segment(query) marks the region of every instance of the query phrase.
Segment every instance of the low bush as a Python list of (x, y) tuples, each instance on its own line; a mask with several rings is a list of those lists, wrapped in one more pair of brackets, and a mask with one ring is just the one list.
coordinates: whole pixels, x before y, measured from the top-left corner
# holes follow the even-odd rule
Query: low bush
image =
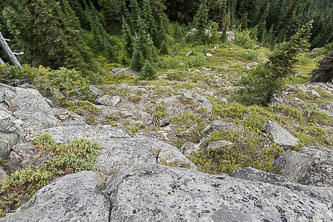
[(12, 173), (0, 186), (0, 217), (4, 216), (9, 212), (16, 209), (25, 201), (29, 199), (40, 189), (49, 183), (57, 177), (86, 170), (95, 170), (94, 164), (98, 155), (100, 152), (100, 147), (97, 143), (92, 143), (84, 139), (77, 139), (69, 143), (60, 144), (56, 144), (49, 134), (44, 134), (33, 139), (34, 149), (38, 150), (40, 156), (41, 155), (45, 154), (52, 157), (37, 166), (29, 166), (19, 171)]

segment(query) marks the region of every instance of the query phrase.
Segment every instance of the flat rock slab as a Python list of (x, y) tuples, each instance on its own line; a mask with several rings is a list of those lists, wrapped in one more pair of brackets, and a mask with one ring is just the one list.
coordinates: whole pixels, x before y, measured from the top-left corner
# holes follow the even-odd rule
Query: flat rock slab
[(93, 172), (88, 172), (87, 171), (65, 176), (57, 181), (46, 186), (40, 190), (25, 204), (14, 213), (0, 220), (2, 222), (49, 222), (53, 221), (60, 222), (107, 222), (109, 218), (110, 202), (97, 188), (98, 182), (97, 175)]
[(283, 128), (277, 123), (272, 121), (268, 121), (263, 127), (263, 129), (273, 137), (273, 142), (277, 144), (278, 145), (286, 147), (293, 147), (298, 145), (299, 141), (299, 140), (290, 134), (287, 130)]
[(131, 165), (138, 163), (142, 163), (155, 164), (157, 163), (172, 166), (184, 167), (189, 168), (196, 168), (194, 164), (189, 160), (175, 147), (166, 143), (151, 138), (145, 137), (138, 137), (134, 138), (111, 139), (101, 144), (103, 147), (102, 154), (98, 158), (96, 165), (97, 168), (104, 173), (109, 175), (113, 173), (117, 170), (123, 167), (127, 168)]
[(129, 136), (124, 130), (106, 125), (89, 126), (91, 125), (82, 126), (63, 126), (51, 128), (34, 132), (34, 134), (28, 139), (33, 139), (35, 136), (47, 133), (51, 135), (54, 140), (58, 143), (62, 143), (69, 142), (75, 139), (81, 138), (89, 140), (93, 142), (96, 142), (102, 145), (104, 142), (109, 140), (113, 138), (128, 138)]
[(215, 176), (195, 171), (188, 170), (157, 165), (137, 165), (130, 169), (123, 170), (108, 180), (106, 191), (110, 196), (112, 204), (111, 221), (115, 222), (132, 221), (158, 221), (162, 222), (179, 221), (210, 221), (214, 222), (229, 221), (251, 222), (260, 221), (269, 221), (273, 222), (288, 221), (324, 221), (333, 222), (332, 202), (318, 199), (307, 194), (286, 188), (265, 183), (248, 181), (230, 177), (225, 175)]

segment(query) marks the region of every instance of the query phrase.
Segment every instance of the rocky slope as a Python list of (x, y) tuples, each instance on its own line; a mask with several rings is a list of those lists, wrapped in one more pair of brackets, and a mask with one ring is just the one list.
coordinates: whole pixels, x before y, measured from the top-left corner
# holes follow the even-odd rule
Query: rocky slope
[[(282, 154), (274, 163), (274, 173), (269, 173), (248, 167), (234, 172), (231, 177), (225, 174), (213, 175), (197, 171), (197, 166), (182, 153), (190, 155), (193, 151), (197, 151), (206, 145), (215, 151), (224, 148), (233, 149), (234, 143), (227, 141), (210, 141), (214, 144), (205, 144), (204, 140), (213, 132), (225, 129), (232, 130), (243, 130), (244, 126), (217, 120), (205, 125), (200, 133), (201, 143), (184, 146), (181, 150), (174, 146), (166, 143), (176, 136), (175, 127), (179, 126), (170, 124), (170, 115), (181, 112), (190, 107), (197, 109), (204, 108), (206, 115), (213, 115), (213, 104), (204, 96), (209, 92), (202, 93), (185, 91), (179, 96), (160, 96), (160, 102), (164, 102), (167, 115), (161, 115), (154, 119), (154, 114), (159, 112), (158, 108), (151, 114), (138, 109), (138, 105), (122, 98), (97, 96), (96, 102), (105, 104), (98, 107), (109, 114), (116, 113), (133, 120), (140, 119), (147, 125), (151, 124), (162, 127), (160, 131), (150, 133), (146, 131), (135, 136), (123, 127), (112, 127), (108, 125), (88, 125), (82, 117), (69, 111), (53, 107), (52, 102), (42, 96), (38, 91), (28, 88), (13, 87), (0, 84), (0, 151), (2, 163), (0, 170), (0, 180), (6, 179), (6, 172), (17, 170), (32, 164), (38, 164), (34, 158), (37, 153), (31, 142), (34, 137), (48, 132), (58, 144), (78, 138), (84, 138), (98, 143), (104, 148), (96, 163), (97, 172), (85, 171), (65, 176), (57, 179), (37, 192), (29, 201), (0, 221), (156, 221), (328, 221), (333, 221), (333, 151), (317, 145), (310, 147), (302, 147), (298, 152), (290, 150)], [(301, 142), (292, 135), (284, 128), (274, 121), (268, 121), (262, 131), (267, 134), (267, 139), (287, 149)], [(292, 103), (291, 97), (286, 94), (277, 99), (277, 103)], [(185, 97), (195, 102), (186, 108), (181, 102)], [(320, 107), (330, 114), (332, 102)], [(330, 124), (323, 125), (328, 131), (332, 129)], [(143, 106), (148, 108), (150, 103), (142, 102)], [(147, 87), (141, 87), (134, 90), (147, 90)]]

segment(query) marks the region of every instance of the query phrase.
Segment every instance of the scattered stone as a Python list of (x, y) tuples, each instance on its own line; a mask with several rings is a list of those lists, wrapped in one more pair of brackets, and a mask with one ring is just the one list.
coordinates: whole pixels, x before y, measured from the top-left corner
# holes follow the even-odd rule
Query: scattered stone
[(126, 118), (124, 119), (129, 118), (135, 115), (131, 112), (127, 110), (122, 110), (120, 113), (121, 117)]
[(89, 85), (89, 89), (91, 93), (94, 97), (96, 97), (104, 93), (103, 92), (103, 91), (94, 85)]
[(211, 69), (206, 67), (201, 67), (202, 70), (207, 71), (211, 71)]
[(95, 102), (102, 105), (110, 106), (114, 107), (118, 105), (121, 100), (120, 96), (115, 96), (105, 95), (99, 98), (97, 98)]
[(210, 142), (207, 148), (213, 151), (218, 151), (231, 150), (233, 147), (233, 143), (228, 141), (222, 140), (218, 141), (216, 141)]
[(185, 142), (181, 148), (180, 147), (180, 151), (186, 156), (189, 156), (190, 155), (194, 152), (198, 152), (199, 151), (199, 147), (198, 145), (191, 142)]
[(233, 31), (228, 31), (226, 32), (227, 36), (227, 40), (230, 42), (235, 40), (235, 32)]
[(62, 109), (54, 108), (55, 116), (56, 114), (57, 119), (61, 120), (63, 126), (67, 126), (82, 125), (87, 125), (84, 118), (81, 116), (75, 113)]
[(130, 68), (114, 68), (116, 69), (112, 69), (110, 72), (110, 74), (117, 75), (121, 74), (122, 73), (126, 75), (130, 75), (136, 77), (140, 76), (139, 75), (138, 73), (134, 71), (129, 69)]
[(275, 186), (267, 183), (255, 182), (234, 178), (224, 175), (211, 175), (201, 172), (157, 165), (143, 164), (145, 165), (136, 165), (131, 168), (124, 169), (108, 179), (105, 192), (109, 194), (112, 203), (111, 216), (113, 222), (130, 221), (241, 221), (327, 221), (332, 221), (333, 215), (331, 208), (333, 197), (333, 190), (326, 188), (320, 190), (322, 195), (313, 195), (319, 193), (318, 189), (310, 189), (311, 193), (291, 189), (281, 186)]
[(0, 185), (5, 179), (6, 181), (7, 176), (8, 177), (6, 173), (2, 168), (0, 165)]
[(7, 159), (10, 153), (12, 146), (13, 146), (19, 142), (19, 136), (16, 134), (9, 134), (1, 133), (0, 131), (0, 160), (3, 160)]
[(191, 56), (193, 52), (194, 51), (190, 51), (186, 53), (186, 57)]
[(243, 129), (243, 127), (241, 126), (235, 125), (232, 123), (228, 123), (218, 120), (214, 120), (211, 125), (209, 125), (200, 133), (205, 134), (207, 134), (214, 130), (221, 131), (221, 130), (232, 131), (242, 131)]
[(287, 148), (288, 147), (293, 147), (298, 145), (299, 141), (299, 140), (291, 135), (287, 130), (283, 128), (277, 123), (272, 121), (268, 121), (268, 122), (264, 124), (263, 129), (266, 132), (270, 134), (273, 138), (273, 142), (276, 143), (276, 144)]
[(194, 93), (193, 98), (194, 96), (194, 100), (198, 105), (198, 106), (206, 109), (208, 113), (212, 113), (213, 107), (213, 106), (208, 99), (204, 96), (202, 96), (196, 93)]
[(222, 103), (227, 104), (228, 104), (228, 100), (224, 97), (222, 97), (221, 100)]
[(251, 62), (253, 63), (249, 63), (246, 67), (247, 69), (251, 69), (255, 68), (258, 64), (257, 62)]
[(317, 98), (321, 97), (319, 93), (316, 91), (312, 89), (313, 90), (308, 90), (307, 92), (310, 96), (319, 97)]
[(82, 172), (65, 176), (58, 180), (46, 186), (40, 190), (25, 204), (17, 210), (14, 214), (10, 214), (5, 218), (0, 220), (0, 221), (13, 222), (28, 222), (55, 221), (59, 222), (78, 221), (104, 222), (109, 221), (109, 214), (111, 206), (108, 198), (106, 198), (102, 192), (98, 190), (98, 178), (95, 172)]

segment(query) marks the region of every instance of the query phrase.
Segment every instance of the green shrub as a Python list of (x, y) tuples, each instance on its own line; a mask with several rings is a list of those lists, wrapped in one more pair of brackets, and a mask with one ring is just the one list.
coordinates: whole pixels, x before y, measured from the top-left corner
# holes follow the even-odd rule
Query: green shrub
[(70, 143), (60, 144), (56, 144), (49, 134), (45, 134), (37, 137), (33, 140), (34, 148), (39, 151), (40, 155), (46, 154), (47, 156), (51, 156), (51, 158), (42, 163), (37, 166), (29, 166), (24, 169), (12, 173), (0, 186), (0, 217), (4, 216), (9, 212), (17, 208), (25, 201), (29, 199), (40, 189), (51, 182), (54, 178), (71, 173), (87, 170), (95, 170), (94, 164), (98, 155), (100, 154), (100, 147), (97, 143), (92, 143), (87, 140), (81, 139), (76, 139)]
[(251, 167), (265, 171), (272, 172), (274, 168), (273, 165), (274, 160), (284, 151), (283, 148), (274, 144), (269, 147), (265, 146), (265, 139), (249, 131), (241, 132), (237, 132), (223, 130), (219, 131), (213, 131), (206, 143), (208, 144), (213, 141), (224, 140), (232, 142), (234, 146), (232, 149), (220, 149), (213, 151), (207, 148), (201, 148), (198, 152), (193, 154), (190, 158), (198, 167), (199, 170), (213, 174), (217, 174), (226, 173), (231, 174), (233, 171), (241, 169), (245, 167)]
[(251, 34), (249, 30), (243, 30), (245, 31), (237, 32), (235, 35), (235, 43), (240, 46), (246, 49), (253, 49), (257, 48), (257, 42), (255, 38), (251, 37)]
[(194, 56), (190, 57), (190, 59), (187, 63), (188, 68), (197, 67), (201, 67), (205, 65), (205, 62), (206, 58), (202, 55), (197, 55), (199, 56)]
[(74, 99), (81, 98), (86, 98), (89, 93), (89, 81), (86, 77), (85, 79), (80, 72), (73, 69), (61, 68), (58, 70), (53, 70), (40, 66), (37, 68), (32, 67), (28, 65), (23, 65), (21, 69), (15, 67), (9, 66), (6, 69), (6, 78), (13, 79), (19, 79), (29, 81), (33, 83), (35, 88), (40, 91), (43, 95), (47, 97), (51, 97), (57, 101), (62, 100)]
[(284, 89), (287, 80), (293, 73), (293, 68), (297, 61), (296, 57), (299, 52), (307, 49), (309, 46), (308, 42), (311, 34), (312, 22), (310, 22), (303, 27), (292, 37), (290, 41), (283, 43), (277, 47), (272, 56), (269, 57), (269, 61), (265, 64), (260, 64), (246, 76), (239, 81), (239, 85), (243, 87), (238, 90), (239, 97), (245, 104), (252, 104), (267, 105), (271, 100), (274, 94), (279, 93)]
[(159, 65), (161, 68), (168, 69), (175, 69), (180, 67), (180, 65), (179, 61), (175, 58), (171, 56), (166, 56), (168, 57), (164, 57), (161, 61)]

